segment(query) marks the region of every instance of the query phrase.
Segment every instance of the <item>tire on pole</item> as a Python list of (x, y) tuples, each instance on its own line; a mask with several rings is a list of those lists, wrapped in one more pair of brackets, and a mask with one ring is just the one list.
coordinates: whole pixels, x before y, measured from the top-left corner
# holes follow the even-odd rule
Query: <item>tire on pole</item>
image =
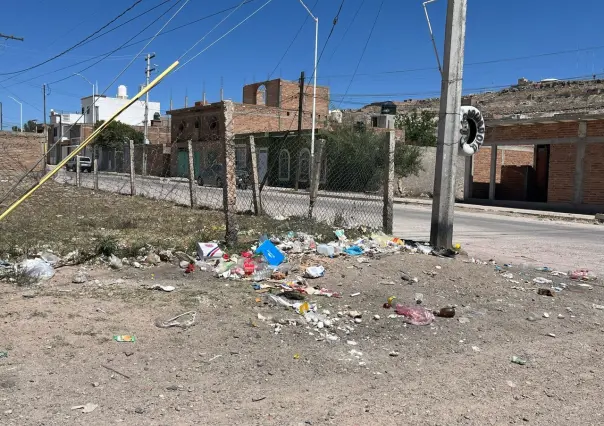
[(477, 108), (470, 106), (461, 106), (461, 128), (460, 149), (461, 153), (466, 156), (473, 156), (483, 144), (484, 142), (486, 128), (484, 119), (481, 112)]

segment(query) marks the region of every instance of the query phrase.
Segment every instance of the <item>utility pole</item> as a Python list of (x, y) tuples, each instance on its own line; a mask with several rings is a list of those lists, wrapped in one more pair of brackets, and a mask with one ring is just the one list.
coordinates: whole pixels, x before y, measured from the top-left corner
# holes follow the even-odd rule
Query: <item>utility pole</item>
[(44, 143), (44, 154), (45, 168), (48, 161), (47, 155), (48, 147), (48, 139), (46, 109), (46, 84), (43, 84), (43, 113), (44, 117), (43, 120), (44, 126), (43, 124), (44, 138), (45, 142)]
[(301, 139), (301, 135), (303, 120), (303, 107), (304, 99), (305, 77), (305, 73), (306, 72), (302, 71), (300, 76), (299, 85), (299, 94), (298, 117), (298, 138)]
[[(144, 138), (143, 155), (142, 174), (145, 175), (147, 174), (147, 162), (146, 147), (149, 143), (148, 138), (148, 125), (149, 105), (149, 93), (147, 90), (145, 101), (144, 124)], [(146, 86), (148, 86), (150, 81), (150, 76), (151, 72), (155, 70), (154, 67), (152, 70), (150, 62), (155, 56), (154, 52), (153, 54), (147, 54), (145, 58), (146, 62), (146, 67), (145, 71), (146, 79)]]
[(436, 248), (452, 248), (454, 207), (455, 201), (454, 197), (456, 160), (459, 148), (461, 117), (460, 118), (465, 37), (467, 0), (448, 0), (446, 24), (444, 59), (444, 67), (442, 78), (436, 160), (433, 204), (432, 211), (430, 242)]
[(24, 39), (23, 38), (12, 36), (14, 35), (7, 35), (0, 33), (0, 38), (3, 38), (7, 40), (11, 39), (12, 40), (22, 41), (23, 43)]
[[(300, 144), (302, 140), (301, 132), (302, 134), (303, 116), (304, 95), (305, 89), (305, 73), (303, 70), (300, 75), (299, 86), (299, 94), (298, 117), (298, 143)], [(300, 165), (297, 161), (295, 185), (296, 192), (299, 188)]]
[(0, 102), (0, 131), (3, 131), (3, 117), (2, 106), (2, 102)]

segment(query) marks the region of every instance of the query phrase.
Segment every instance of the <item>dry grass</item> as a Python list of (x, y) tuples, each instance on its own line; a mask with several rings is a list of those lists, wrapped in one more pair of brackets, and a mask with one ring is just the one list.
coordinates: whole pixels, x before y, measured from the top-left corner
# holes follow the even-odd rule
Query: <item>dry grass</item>
[[(176, 206), (172, 203), (72, 187), (49, 182), (0, 223), (0, 258), (15, 257), (34, 254), (42, 249), (51, 249), (62, 256), (77, 249), (84, 258), (97, 255), (105, 245), (116, 243), (116, 254), (127, 256), (135, 255), (141, 247), (148, 245), (160, 248), (192, 251), (196, 241), (221, 240), (224, 236), (224, 216), (222, 212)], [(257, 217), (250, 215), (238, 215), (239, 239), (242, 245), (255, 241), (261, 233), (285, 233), (289, 231), (303, 231), (333, 239), (332, 227), (303, 219), (292, 219), (279, 221), (266, 217)]]

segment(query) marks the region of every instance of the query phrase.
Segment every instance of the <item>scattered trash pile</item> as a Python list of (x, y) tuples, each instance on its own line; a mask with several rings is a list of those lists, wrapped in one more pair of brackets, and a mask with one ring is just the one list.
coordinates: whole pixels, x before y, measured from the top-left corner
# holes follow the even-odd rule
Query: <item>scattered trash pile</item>
[[(354, 331), (354, 326), (363, 322), (362, 313), (355, 311), (341, 311), (334, 315), (328, 310), (320, 311), (318, 305), (307, 300), (308, 296), (319, 296), (341, 298), (342, 294), (317, 284), (326, 273), (326, 268), (320, 263), (329, 263), (332, 259), (340, 257), (354, 259), (359, 263), (366, 263), (383, 256), (403, 251), (443, 257), (453, 257), (458, 253), (453, 250), (436, 250), (425, 243), (403, 240), (383, 234), (376, 234), (350, 241), (342, 230), (336, 230), (335, 241), (325, 244), (316, 242), (316, 238), (308, 234), (291, 232), (281, 237), (263, 235), (255, 246), (239, 254), (226, 254), (216, 242), (201, 242), (197, 244), (197, 259), (188, 263), (182, 262), (180, 266), (188, 274), (198, 269), (213, 272), (215, 276), (223, 279), (249, 281), (256, 294), (263, 297), (268, 304), (295, 312), (303, 318), (275, 321), (271, 318), (258, 313), (259, 320), (271, 323), (275, 333), (279, 333), (284, 325), (311, 324), (319, 333), (317, 340), (335, 341), (339, 339), (336, 329), (347, 335)], [(417, 325), (427, 325), (433, 322), (436, 316), (451, 317), (455, 314), (453, 307), (433, 312), (421, 306), (405, 306), (396, 304), (392, 318), (402, 317), (406, 323)], [(409, 282), (417, 282), (417, 278), (406, 277)], [(372, 318), (379, 321), (379, 314)], [(350, 294), (352, 298), (360, 294)], [(258, 303), (264, 299), (257, 297)]]
[[(586, 282), (595, 281), (599, 278), (594, 273), (586, 269), (579, 269), (567, 272), (558, 271), (546, 266), (536, 268), (535, 271), (543, 274), (548, 273), (552, 279), (541, 276), (530, 279), (518, 280), (514, 278), (514, 274), (509, 270), (514, 266), (510, 264), (506, 264), (502, 267), (495, 264), (495, 271), (500, 273), (502, 277), (515, 285), (512, 289), (523, 291), (535, 291), (540, 295), (554, 297), (556, 293), (560, 293), (566, 290), (573, 291), (590, 290), (594, 287)], [(521, 283), (528, 284), (533, 284), (540, 287), (524, 287), (520, 286)], [(570, 280), (568, 283), (560, 282), (556, 284), (553, 279), (560, 280)], [(525, 275), (525, 271), (520, 271), (518, 275)]]

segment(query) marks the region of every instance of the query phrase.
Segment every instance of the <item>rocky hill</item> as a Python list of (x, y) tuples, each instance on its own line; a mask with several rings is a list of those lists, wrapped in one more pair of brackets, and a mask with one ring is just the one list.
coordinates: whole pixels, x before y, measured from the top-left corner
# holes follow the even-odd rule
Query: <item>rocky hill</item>
[[(546, 80), (538, 82), (534, 82), (523, 79), (519, 79), (517, 84), (499, 91), (471, 94), (464, 96), (463, 104), (478, 107), (487, 119), (502, 119), (511, 118), (518, 119), (554, 116), (560, 114), (604, 114), (604, 80), (599, 79), (566, 81), (560, 80)], [(401, 101), (393, 101), (397, 106), (397, 113), (404, 113), (417, 109), (438, 111), (439, 105), (439, 98), (421, 99), (412, 99)], [(368, 105), (360, 110), (366, 112), (379, 112), (381, 101)]]

